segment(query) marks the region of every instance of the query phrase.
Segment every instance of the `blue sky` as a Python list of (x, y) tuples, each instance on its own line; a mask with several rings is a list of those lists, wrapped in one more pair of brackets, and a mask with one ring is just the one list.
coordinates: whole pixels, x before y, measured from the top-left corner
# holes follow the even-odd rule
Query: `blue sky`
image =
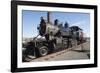
[[(67, 21), (69, 24), (69, 26), (75, 26), (73, 25), (78, 26), (83, 29), (83, 32), (87, 35), (85, 36), (90, 36), (90, 14), (88, 13), (84, 13), (70, 12), (52, 12), (51, 15), (52, 21), (53, 23), (55, 19), (58, 19), (60, 23), (64, 23), (63, 24)], [(23, 10), (22, 13), (22, 18), (23, 32), (23, 37), (33, 37), (37, 35), (38, 33), (37, 26), (39, 25), (40, 21), (40, 17), (43, 16), (45, 20), (46, 18), (47, 20), (47, 12), (45, 11), (46, 12), (42, 11), (37, 11), (27, 10)]]

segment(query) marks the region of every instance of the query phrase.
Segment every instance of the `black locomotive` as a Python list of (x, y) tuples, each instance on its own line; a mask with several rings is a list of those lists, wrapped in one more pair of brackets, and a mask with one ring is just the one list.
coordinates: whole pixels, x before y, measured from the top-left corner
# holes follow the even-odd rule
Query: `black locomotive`
[(58, 50), (61, 50), (66, 48), (67, 49), (68, 47), (72, 47), (77, 45), (83, 42), (84, 39), (83, 34), (83, 30), (77, 26), (73, 26), (69, 27), (68, 23), (66, 22), (64, 27), (63, 25), (58, 23), (57, 21), (59, 20), (56, 19), (53, 24), (50, 20), (50, 15), (49, 11), (47, 15), (48, 15), (47, 21), (44, 20), (42, 16), (41, 19), (41, 20), (38, 28), (37, 28), (39, 32), (39, 34), (41, 37), (45, 37), (43, 38), (37, 38), (37, 37), (32, 40), (22, 47), (26, 48), (24, 52), (23, 53), (23, 54), (25, 57), (30, 54), (32, 55), (32, 54), (36, 56), (37, 57), (45, 56), (46, 55), (50, 53), (54, 52)]

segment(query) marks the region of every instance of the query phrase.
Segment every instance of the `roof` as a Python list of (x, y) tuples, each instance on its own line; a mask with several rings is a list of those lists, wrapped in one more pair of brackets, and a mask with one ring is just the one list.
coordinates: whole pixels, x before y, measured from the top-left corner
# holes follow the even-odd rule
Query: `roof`
[(77, 31), (78, 30), (83, 30), (78, 26), (71, 26), (70, 28)]

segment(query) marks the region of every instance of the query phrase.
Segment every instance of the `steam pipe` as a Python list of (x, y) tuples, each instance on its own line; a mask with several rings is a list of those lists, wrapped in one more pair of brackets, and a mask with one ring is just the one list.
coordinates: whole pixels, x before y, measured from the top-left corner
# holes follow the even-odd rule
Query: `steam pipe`
[(50, 15), (51, 17), (51, 12), (47, 12), (47, 20), (49, 24), (51, 21)]

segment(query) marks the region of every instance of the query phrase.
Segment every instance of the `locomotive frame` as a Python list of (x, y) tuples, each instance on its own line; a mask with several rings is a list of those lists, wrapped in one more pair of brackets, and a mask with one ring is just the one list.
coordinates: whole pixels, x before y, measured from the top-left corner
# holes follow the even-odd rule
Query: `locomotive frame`
[[(96, 67), (97, 67), (97, 6), (95, 5), (87, 5), (73, 4), (69, 4), (53, 3), (38, 2), (24, 1), (11, 1), (11, 71), (13, 72), (17, 72), (32, 71), (37, 71), (50, 70), (65, 69), (81, 68)], [(81, 64), (73, 65), (75, 64), (71, 65), (63, 65), (47, 66), (33, 67), (29, 66), (31, 67), (18, 67), (18, 55), (19, 57), (18, 52), (18, 38), (17, 40), (18, 34), (18, 29), (19, 31), (17, 19), (18, 18), (17, 14), (18, 15), (17, 13), (18, 9), (18, 5), (33, 6), (40, 6), (53, 7), (68, 8), (84, 9), (88, 9), (88, 10), (90, 9), (94, 11), (94, 24), (93, 22), (94, 26), (94, 34), (93, 32), (94, 36), (94, 44), (93, 42), (94, 47), (92, 48), (96, 48), (94, 50), (94, 63), (90, 64), (92, 63), (86, 64)]]

